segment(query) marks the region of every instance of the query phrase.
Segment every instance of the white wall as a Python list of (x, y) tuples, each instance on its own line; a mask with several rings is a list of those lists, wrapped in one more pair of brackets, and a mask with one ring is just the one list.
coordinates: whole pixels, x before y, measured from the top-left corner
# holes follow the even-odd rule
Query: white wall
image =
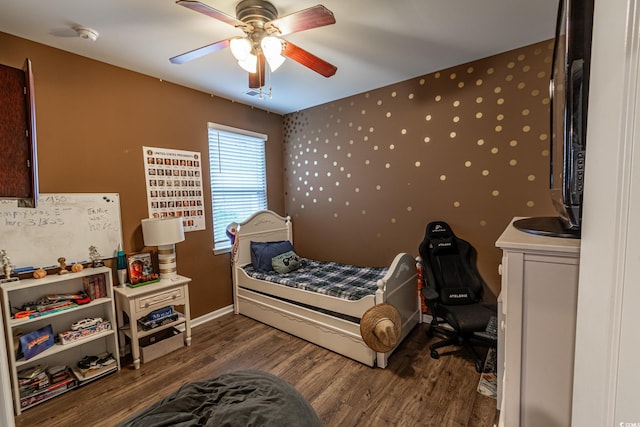
[(633, 150), (640, 131), (639, 107), (640, 89), (638, 85), (640, 53), (638, 39), (640, 35), (638, 7), (640, 0), (596, 0), (588, 128), (584, 222), (582, 237), (575, 361), (572, 426), (611, 426), (640, 425), (640, 391), (640, 370), (637, 363), (640, 352), (640, 334), (634, 331), (640, 323), (640, 233), (640, 153)]

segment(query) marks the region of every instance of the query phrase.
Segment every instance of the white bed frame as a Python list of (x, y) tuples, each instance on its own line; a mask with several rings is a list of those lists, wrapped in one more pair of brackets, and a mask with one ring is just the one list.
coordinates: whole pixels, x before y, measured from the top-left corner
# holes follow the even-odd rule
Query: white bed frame
[(282, 300), (284, 299), (354, 317), (359, 319), (368, 308), (384, 302), (394, 305), (402, 317), (402, 341), (421, 320), (421, 313), (417, 287), (417, 277), (415, 259), (407, 253), (397, 254), (386, 275), (377, 282), (378, 289), (375, 294), (356, 301), (351, 301), (255, 279), (246, 274), (242, 267), (251, 263), (250, 241), (266, 241), (293, 240), (290, 217), (284, 218), (273, 212), (264, 210), (257, 213), (238, 226), (232, 258), (233, 262), (234, 310), (236, 314), (242, 314), (370, 366), (386, 367), (392, 351), (385, 353), (376, 353), (365, 344), (361, 336), (358, 324)]

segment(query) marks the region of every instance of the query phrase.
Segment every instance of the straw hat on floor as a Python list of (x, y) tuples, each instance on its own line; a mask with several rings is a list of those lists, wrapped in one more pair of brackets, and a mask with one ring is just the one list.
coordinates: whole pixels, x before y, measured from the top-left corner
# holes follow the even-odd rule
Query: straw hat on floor
[(369, 308), (363, 315), (360, 324), (360, 332), (365, 344), (376, 352), (385, 353), (391, 351), (399, 342), (402, 331), (402, 322), (401, 317), (398, 311), (393, 305), (386, 303), (382, 303)]

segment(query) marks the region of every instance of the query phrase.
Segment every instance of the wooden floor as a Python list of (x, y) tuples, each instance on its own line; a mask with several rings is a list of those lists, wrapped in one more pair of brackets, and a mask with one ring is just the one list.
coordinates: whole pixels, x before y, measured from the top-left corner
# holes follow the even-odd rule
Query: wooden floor
[(16, 417), (16, 426), (112, 426), (188, 382), (212, 378), (227, 372), (244, 369), (259, 369), (279, 376), (295, 387), (311, 404), (327, 427), (369, 426), (494, 426), (497, 420), (496, 401), (476, 392), (479, 377), (472, 362), (459, 354), (431, 359), (427, 348), (426, 325), (417, 326), (393, 355), (386, 370), (368, 367), (240, 315), (228, 314), (193, 329), (192, 345), (145, 364), (138, 371), (126, 364), (119, 372), (31, 408)]

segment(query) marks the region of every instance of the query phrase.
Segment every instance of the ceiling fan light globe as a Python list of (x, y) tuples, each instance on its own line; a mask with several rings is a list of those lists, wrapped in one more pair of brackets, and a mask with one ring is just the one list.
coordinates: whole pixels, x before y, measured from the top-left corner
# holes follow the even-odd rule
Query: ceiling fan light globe
[(261, 47), (264, 54), (266, 58), (272, 58), (280, 55), (283, 48), (281, 39), (273, 36), (265, 36), (261, 41)]
[(265, 55), (267, 63), (268, 63), (270, 68), (271, 72), (275, 72), (285, 61), (285, 57), (281, 55), (278, 55), (271, 57)]
[(256, 73), (257, 69), (257, 56), (252, 54), (249, 54), (245, 59), (237, 61), (241, 68), (250, 73)]
[(233, 38), (230, 42), (230, 48), (233, 55), (238, 61), (242, 61), (248, 58), (251, 53), (252, 47), (251, 43), (248, 39), (244, 38)]

